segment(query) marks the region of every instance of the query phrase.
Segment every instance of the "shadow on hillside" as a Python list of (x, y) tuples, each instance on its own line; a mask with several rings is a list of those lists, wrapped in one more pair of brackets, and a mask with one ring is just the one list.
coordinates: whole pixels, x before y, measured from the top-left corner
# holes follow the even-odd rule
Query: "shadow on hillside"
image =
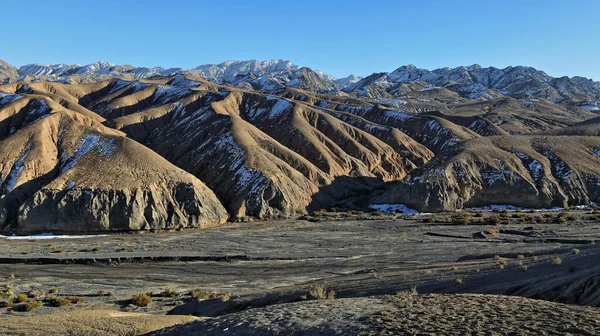
[(337, 176), (331, 184), (321, 187), (317, 193), (313, 195), (311, 203), (306, 207), (309, 212), (331, 207), (353, 209), (362, 209), (368, 206), (368, 202), (373, 192), (380, 190), (384, 187), (385, 182), (379, 178), (371, 177), (359, 177)]

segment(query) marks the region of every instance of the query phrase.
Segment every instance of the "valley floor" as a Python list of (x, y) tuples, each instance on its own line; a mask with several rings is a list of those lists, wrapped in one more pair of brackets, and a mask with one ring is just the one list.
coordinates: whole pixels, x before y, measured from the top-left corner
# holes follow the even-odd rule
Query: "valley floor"
[[(554, 220), (563, 215), (556, 212), (542, 213), (488, 213), (458, 224), (454, 214), (418, 215), (414, 216), (373, 214), (357, 215), (330, 213), (304, 219), (228, 224), (220, 228), (137, 234), (121, 234), (79, 239), (12, 240), (4, 239), (0, 245), (0, 265), (5, 284), (10, 284), (15, 294), (56, 289), (58, 297), (78, 296), (84, 301), (59, 308), (46, 304), (32, 312), (20, 312), (12, 308), (0, 308), (0, 333), (19, 332), (19, 322), (37, 315), (93, 310), (130, 311), (135, 313), (191, 315), (234, 319), (238, 311), (244, 311), (245, 320), (254, 310), (265, 318), (280, 305), (281, 309), (303, 311), (313, 306), (317, 309), (329, 309), (327, 305), (356, 305), (359, 301), (396, 306), (399, 292), (450, 294), (465, 293), (513, 295), (579, 305), (600, 307), (600, 247), (594, 241), (600, 241), (600, 224), (590, 210), (569, 211), (567, 220)], [(336, 303), (311, 300), (310, 290), (317, 287), (335, 291)], [(188, 293), (195, 289), (218, 293), (231, 293), (226, 299), (192, 300)], [(130, 304), (132, 295), (150, 292), (153, 302), (145, 308)], [(588, 318), (576, 334), (595, 334)], [(451, 296), (435, 296), (444, 305), (452, 305), (453, 300), (463, 300)], [(414, 304), (422, 308), (427, 295), (421, 295)], [(504, 224), (491, 224), (489, 217), (499, 218)], [(466, 300), (485, 301), (478, 296), (467, 296)], [(149, 331), (166, 325), (134, 329)], [(600, 311), (595, 308), (587, 308), (597, 316)], [(215, 322), (226, 329), (229, 322)]]

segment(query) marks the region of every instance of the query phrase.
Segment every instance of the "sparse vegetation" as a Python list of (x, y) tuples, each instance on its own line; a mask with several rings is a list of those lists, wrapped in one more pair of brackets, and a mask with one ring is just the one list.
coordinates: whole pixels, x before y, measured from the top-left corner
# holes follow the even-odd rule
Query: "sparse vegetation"
[(0, 291), (0, 298), (8, 298), (14, 295), (14, 293), (13, 288), (11, 284), (5, 284), (3, 289), (1, 290)]
[(173, 297), (177, 296), (177, 292), (173, 289), (171, 287), (167, 287), (166, 289), (159, 294), (159, 296), (164, 297)]
[(331, 290), (327, 291), (327, 289), (323, 286), (318, 286), (318, 285), (312, 287), (309, 292), (310, 296), (315, 299), (320, 300), (329, 300), (334, 299), (336, 294), (335, 291)]
[(67, 306), (72, 303), (68, 298), (52, 297), (48, 299), (47, 300), (48, 304), (55, 307), (63, 307)]
[(22, 303), (27, 301), (28, 300), (28, 296), (25, 294), (20, 294), (16, 297), (15, 302), (18, 303)]
[(451, 220), (452, 224), (461, 225), (466, 225), (470, 223), (471, 222), (471, 218), (470, 213), (466, 212), (459, 212), (461, 213), (454, 214), (451, 218)]
[(5, 308), (9, 308), (14, 306), (14, 301), (12, 300), (7, 300), (5, 301), (4, 301), (0, 303), (0, 307)]
[(228, 292), (220, 296), (220, 298), (222, 302), (226, 302), (230, 300), (231, 296), (232, 295)]
[(31, 311), (38, 309), (43, 306), (42, 302), (36, 300), (32, 300), (22, 305), (21, 305), (19, 310), (28, 312)]
[(70, 301), (74, 304), (78, 304), (84, 301), (84, 298), (75, 296), (68, 296), (66, 299)]
[(132, 297), (131, 302), (133, 304), (140, 307), (145, 307), (149, 305), (153, 301), (151, 297), (149, 295), (145, 294), (137, 294)]

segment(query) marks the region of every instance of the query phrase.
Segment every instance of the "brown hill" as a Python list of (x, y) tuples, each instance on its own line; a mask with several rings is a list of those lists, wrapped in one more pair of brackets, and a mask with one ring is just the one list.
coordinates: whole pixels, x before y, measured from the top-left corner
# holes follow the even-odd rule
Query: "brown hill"
[[(244, 88), (218, 85), (189, 74), (138, 80), (115, 79), (85, 84), (66, 84), (55, 82), (19, 82), (0, 85), (0, 107), (5, 116), (0, 122), (0, 145), (10, 149), (2, 160), (5, 180), (30, 142), (24, 131), (31, 128), (44, 146), (72, 154), (77, 151), (77, 143), (91, 132), (109, 135), (115, 139), (118, 165), (138, 178), (118, 184), (119, 188), (159, 188), (162, 200), (166, 189), (173, 195), (173, 185), (163, 174), (176, 166), (195, 176), (174, 174), (176, 181), (192, 180), (199, 184), (198, 195), (206, 195), (209, 218), (206, 223), (170, 209), (181, 207), (179, 200), (169, 201), (153, 220), (149, 227), (170, 225), (195, 226), (222, 222), (214, 193), (233, 219), (278, 217), (336, 205), (365, 196), (373, 188), (387, 181), (395, 185), (382, 194), (376, 189), (373, 202), (406, 203), (423, 210), (444, 210), (506, 202), (531, 207), (586, 203), (596, 200), (596, 157), (587, 154), (600, 147), (593, 138), (576, 138), (571, 135), (597, 135), (595, 121), (582, 122), (595, 114), (572, 105), (556, 104), (543, 99), (520, 100), (504, 97), (475, 103), (445, 88), (405, 88), (405, 94), (375, 101), (350, 97), (343, 92), (338, 95), (322, 94), (296, 88), (282, 88), (277, 95), (260, 93)], [(112, 176), (108, 166), (94, 162), (93, 174), (127, 180), (129, 175)], [(47, 165), (65, 164), (59, 155), (34, 152)], [(41, 131), (55, 126), (62, 131), (69, 129), (74, 140), (64, 145), (58, 133)], [(19, 207), (42, 187), (33, 188), (19, 198), (5, 197)], [(120, 228), (148, 228), (143, 220), (135, 219), (136, 224), (115, 224)], [(33, 166), (25, 164), (23, 176), (40, 177)], [(98, 212), (92, 216), (103, 229), (108, 221)], [(12, 209), (6, 220), (17, 222), (19, 215)], [(91, 180), (84, 180), (84, 187), (101, 188)], [(527, 133), (531, 136), (509, 136), (514, 132)], [(562, 177), (565, 166), (574, 174)], [(103, 207), (112, 200), (97, 200)], [(54, 174), (49, 180), (61, 179), (61, 174)], [(352, 206), (364, 206), (361, 200)], [(61, 221), (75, 214), (67, 213)]]
[(155, 228), (218, 225), (226, 220), (226, 213), (212, 192), (199, 181), (146, 148), (125, 137), (122, 132), (108, 128), (84, 114), (66, 109), (46, 96), (25, 95), (11, 103), (0, 107), (0, 207), (1, 211), (0, 222), (3, 231), (20, 232), (82, 232), (116, 230), (131, 230)]
[(473, 139), (468, 141), (445, 155), (436, 158), (421, 168), (408, 181), (395, 184), (373, 201), (379, 203), (405, 203), (422, 210), (432, 211), (460, 209), (464, 207), (476, 207), (493, 204), (504, 204), (534, 208), (549, 208), (555, 206), (586, 204), (600, 201), (600, 138), (595, 137), (533, 136), (500, 136)]

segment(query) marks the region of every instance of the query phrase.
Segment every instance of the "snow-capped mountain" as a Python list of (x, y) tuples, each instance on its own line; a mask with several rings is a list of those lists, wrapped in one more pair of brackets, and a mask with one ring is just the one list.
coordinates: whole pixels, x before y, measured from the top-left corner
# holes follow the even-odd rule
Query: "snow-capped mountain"
[(453, 68), (441, 68), (432, 71), (418, 68), (413, 65), (401, 67), (390, 73), (380, 73), (374, 74), (344, 88), (343, 91), (364, 97), (381, 97), (390, 98), (407, 92), (403, 87), (407, 84), (419, 84), (421, 90), (436, 87), (444, 87), (459, 93), (465, 97), (480, 100), (491, 99), (501, 95), (507, 95), (518, 98), (545, 98), (554, 100), (569, 99), (576, 101), (587, 101), (600, 96), (600, 83), (581, 77), (565, 77), (555, 78), (548, 75), (544, 72), (530, 67), (520, 66), (512, 66), (502, 69), (491, 67), (484, 68), (478, 65), (464, 66)]
[(260, 91), (273, 92), (281, 90), (287, 87), (299, 88), (322, 93), (329, 93), (337, 91), (336, 78), (321, 71), (315, 71), (306, 67), (300, 67), (287, 60), (273, 60), (263, 61), (251, 60), (249, 61), (228, 61), (218, 64), (208, 64), (188, 69), (155, 67), (151, 68), (141, 67), (134, 67), (130, 65), (117, 65), (106, 62), (98, 62), (87, 65), (73, 65), (59, 64), (53, 65), (31, 64), (20, 67), (18, 71), (21, 80), (27, 79), (32, 80), (58, 81), (71, 83), (86, 82), (108, 79), (113, 77), (144, 78), (159, 76), (170, 76), (182, 73), (200, 76), (212, 82), (243, 87)]
[[(263, 61), (252, 60), (248, 61), (228, 61), (218, 64), (207, 64), (188, 69), (155, 67), (151, 68), (112, 64), (107, 62), (98, 62), (87, 65), (73, 65), (59, 64), (53, 65), (31, 64), (20, 67), (17, 72), (21, 80), (42, 81), (58, 81), (70, 83), (92, 82), (116, 77), (133, 78), (138, 79), (143, 78), (171, 76), (178, 74), (188, 74), (200, 76), (212, 82), (270, 93), (281, 91), (287, 87), (302, 89), (320, 93), (335, 93), (341, 91), (352, 96), (379, 100), (400, 98), (412, 92), (428, 90), (440, 87), (448, 89), (466, 98), (478, 100), (488, 100), (504, 96), (510, 96), (516, 98), (545, 98), (556, 102), (569, 101), (585, 105), (600, 99), (600, 83), (583, 77), (564, 77), (556, 78), (532, 67), (520, 66), (512, 66), (502, 69), (477, 65), (430, 70), (418, 68), (413, 65), (402, 66), (391, 72), (376, 73), (363, 78), (352, 75), (347, 77), (338, 79), (321, 71), (299, 66), (287, 60), (271, 60)], [(4, 75), (0, 80), (7, 81), (17, 80), (13, 72), (12, 77)]]

